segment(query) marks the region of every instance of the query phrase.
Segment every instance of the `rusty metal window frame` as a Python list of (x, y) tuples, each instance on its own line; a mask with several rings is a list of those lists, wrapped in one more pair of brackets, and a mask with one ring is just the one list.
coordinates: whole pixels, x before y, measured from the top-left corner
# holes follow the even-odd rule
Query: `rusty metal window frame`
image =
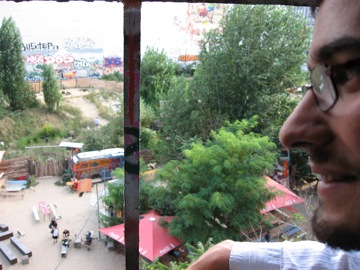
[[(139, 270), (139, 264), (139, 171), (140, 167), (139, 160), (140, 156), (139, 151), (140, 117), (140, 59), (141, 53), (140, 49), (141, 35), (141, 8), (142, 2), (157, 2), (188, 3), (211, 3), (234, 4), (270, 5), (309, 6), (317, 6), (318, 0), (209, 0), (205, 1), (183, 0), (165, 0), (159, 1), (155, 0), (126, 0), (120, 1), (98, 0), (88, 0), (82, 2), (95, 2), (99, 1), (110, 2), (123, 2), (123, 10), (124, 62), (124, 125), (125, 171), (124, 183), (125, 211), (125, 265), (127, 270)], [(81, 1), (79, 0), (54, 0), (58, 2)], [(16, 0), (12, 2), (26, 2), (28, 1)], [(29, 0), (33, 2), (38, 0)]]

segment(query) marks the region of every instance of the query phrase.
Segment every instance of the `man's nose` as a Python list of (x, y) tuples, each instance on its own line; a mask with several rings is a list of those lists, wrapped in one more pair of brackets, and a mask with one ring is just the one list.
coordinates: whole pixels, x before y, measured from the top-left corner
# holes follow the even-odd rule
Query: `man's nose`
[(331, 134), (324, 114), (318, 107), (313, 91), (308, 90), (303, 99), (285, 122), (282, 127), (279, 134), (279, 139), (284, 146), (288, 148), (302, 148), (306, 150), (312, 147), (323, 143), (328, 139)]

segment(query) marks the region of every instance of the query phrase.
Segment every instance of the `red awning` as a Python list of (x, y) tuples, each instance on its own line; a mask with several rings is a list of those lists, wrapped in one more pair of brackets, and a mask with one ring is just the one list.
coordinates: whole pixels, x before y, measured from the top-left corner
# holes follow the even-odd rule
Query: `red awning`
[(261, 209), (261, 213), (265, 213), (277, 209), (290, 206), (296, 204), (302, 203), (303, 199), (298, 196), (284, 186), (278, 183), (266, 175), (265, 177), (267, 181), (267, 185), (272, 191), (279, 192), (279, 194), (274, 198), (268, 202), (267, 201), (265, 209)]
[[(142, 219), (140, 219), (139, 226), (139, 253), (143, 256), (152, 261), (159, 257), (164, 255), (181, 244), (180, 240), (170, 235), (167, 230), (163, 228), (159, 225), (159, 221), (164, 220), (170, 222), (173, 217), (164, 217), (160, 216), (153, 211), (146, 214), (141, 215)], [(104, 234), (125, 245), (124, 230), (124, 224), (120, 224), (112, 227), (98, 229)]]

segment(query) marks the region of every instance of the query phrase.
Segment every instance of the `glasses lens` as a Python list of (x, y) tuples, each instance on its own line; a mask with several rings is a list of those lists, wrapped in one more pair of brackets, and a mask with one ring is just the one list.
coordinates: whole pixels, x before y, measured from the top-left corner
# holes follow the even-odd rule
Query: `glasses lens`
[(313, 86), (314, 93), (319, 107), (322, 111), (326, 111), (330, 109), (334, 104), (337, 98), (335, 89), (332, 82), (330, 77), (328, 76), (326, 72), (326, 68), (322, 65), (317, 65), (311, 72), (311, 82)]

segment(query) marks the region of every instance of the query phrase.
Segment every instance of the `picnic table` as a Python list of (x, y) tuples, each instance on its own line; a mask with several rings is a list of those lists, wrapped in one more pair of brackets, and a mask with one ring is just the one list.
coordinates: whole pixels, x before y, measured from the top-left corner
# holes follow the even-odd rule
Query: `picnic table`
[(45, 222), (45, 216), (48, 216), (50, 221), (50, 211), (47, 204), (45, 203), (47, 202), (41, 201), (39, 203), (39, 208), (40, 212), (44, 215), (43, 216)]
[(6, 191), (21, 191), (21, 190), (26, 188), (27, 186), (27, 180), (7, 180), (6, 183)]

